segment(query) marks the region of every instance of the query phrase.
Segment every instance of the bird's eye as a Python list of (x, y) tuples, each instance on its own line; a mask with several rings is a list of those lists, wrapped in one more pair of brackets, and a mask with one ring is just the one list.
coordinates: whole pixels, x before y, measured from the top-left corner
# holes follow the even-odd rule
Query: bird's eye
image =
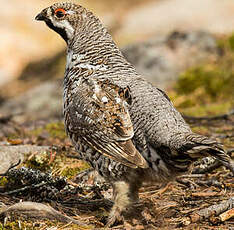
[(55, 14), (57, 18), (61, 19), (62, 18), (66, 15), (66, 11), (64, 9), (60, 8), (60, 9), (55, 10)]

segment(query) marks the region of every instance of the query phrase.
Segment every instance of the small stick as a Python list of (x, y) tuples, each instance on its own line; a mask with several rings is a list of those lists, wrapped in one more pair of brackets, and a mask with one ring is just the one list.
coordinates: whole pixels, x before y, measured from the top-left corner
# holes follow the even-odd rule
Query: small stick
[(31, 184), (33, 185), (26, 186), (22, 188), (17, 189), (10, 191), (2, 193), (4, 195), (11, 195), (11, 194), (23, 192), (30, 189), (38, 188), (46, 184), (48, 184), (48, 183), (43, 181), (43, 182), (40, 183), (35, 185)]
[(185, 178), (200, 178), (206, 176), (203, 174), (185, 174), (187, 175), (183, 175), (176, 177), (178, 178), (182, 178), (180, 179)]
[(219, 215), (221, 221), (223, 222), (233, 217), (234, 217), (234, 208), (231, 209)]
[(199, 211), (194, 213), (190, 215), (190, 218), (192, 222), (198, 222), (202, 220), (210, 217), (214, 215), (218, 215), (228, 210), (229, 209), (233, 209), (234, 207), (234, 197), (231, 197), (230, 199), (219, 204), (210, 206), (210, 207), (203, 209), (199, 210)]
[(221, 194), (222, 193), (214, 192), (195, 192), (191, 194), (193, 197), (207, 197), (220, 196)]
[(208, 116), (198, 117), (183, 115), (184, 118), (187, 122), (192, 123), (198, 122), (201, 121), (209, 121), (224, 120), (229, 120), (229, 117), (233, 115), (234, 115), (234, 110), (231, 110), (231, 111), (225, 114), (218, 115), (214, 116)]

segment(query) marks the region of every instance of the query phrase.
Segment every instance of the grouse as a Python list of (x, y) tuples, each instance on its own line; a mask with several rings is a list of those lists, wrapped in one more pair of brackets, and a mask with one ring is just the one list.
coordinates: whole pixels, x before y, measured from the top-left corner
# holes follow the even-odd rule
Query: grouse
[(173, 106), (172, 102), (164, 92), (145, 80), (125, 58), (112, 39), (107, 30), (93, 13), (78, 4), (66, 3), (56, 3), (40, 12), (35, 19), (46, 23), (48, 27), (60, 34), (67, 44), (67, 59), (64, 80), (64, 118), (66, 131), (81, 158), (86, 161), (108, 182), (112, 185), (114, 203), (109, 218), (108, 225), (111, 225), (120, 218), (122, 213), (138, 199), (138, 191), (144, 182), (160, 182), (169, 180), (182, 173), (187, 172), (192, 162), (203, 156), (211, 155), (217, 159), (234, 173), (234, 164), (230, 158), (223, 149), (221, 144), (205, 136), (193, 133), (180, 114)]

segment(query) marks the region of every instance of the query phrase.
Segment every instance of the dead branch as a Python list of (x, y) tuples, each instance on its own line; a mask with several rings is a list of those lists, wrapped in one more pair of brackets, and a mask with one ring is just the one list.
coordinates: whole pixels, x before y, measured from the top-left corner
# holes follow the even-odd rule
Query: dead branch
[(0, 212), (0, 216), (7, 217), (18, 216), (22, 216), (26, 218), (33, 218), (57, 220), (66, 223), (71, 223), (77, 224), (83, 226), (88, 226), (84, 223), (79, 221), (74, 219), (74, 218), (64, 215), (53, 208), (44, 204), (35, 202), (20, 202), (13, 205), (4, 207), (2, 209)]
[(197, 184), (201, 186), (205, 186), (209, 187), (214, 186), (221, 189), (224, 188), (224, 184), (223, 184), (215, 179), (209, 179), (204, 181), (202, 180), (197, 180), (196, 183)]
[(192, 189), (196, 188), (197, 186), (198, 188), (198, 185), (192, 181), (187, 179), (179, 178), (177, 178), (176, 181), (177, 182), (183, 185)]
[(177, 176), (177, 178), (201, 178), (206, 176), (203, 174), (187, 174), (183, 175)]
[(231, 197), (230, 199), (226, 201), (216, 205), (213, 205), (207, 208), (199, 210), (199, 211), (194, 213), (190, 215), (191, 222), (198, 222), (208, 218), (215, 215), (218, 215), (230, 209), (234, 208), (234, 197)]
[(232, 218), (233, 216), (234, 218), (234, 208), (231, 209), (219, 215), (221, 221), (223, 222), (227, 220)]
[(225, 114), (213, 116), (207, 116), (197, 117), (185, 115), (183, 115), (183, 118), (189, 123), (195, 123), (207, 121), (207, 122), (212, 121), (225, 120), (229, 120), (230, 118), (230, 116), (234, 115), (234, 109), (229, 112)]
[(56, 202), (59, 204), (63, 206), (64, 207), (79, 207), (79, 210), (82, 211), (86, 212), (87, 211), (94, 211), (102, 209), (111, 210), (109, 209), (113, 206), (113, 202), (111, 200), (103, 199), (93, 200), (87, 199), (80, 197), (76, 198), (75, 198), (64, 201)]
[[(44, 182), (42, 182), (39, 184), (26, 186), (22, 188), (17, 189), (2, 193), (2, 195), (9, 195), (17, 193), (26, 192), (28, 190), (30, 190), (35, 189), (47, 184), (47, 183), (43, 181)], [(1, 196), (1, 192), (0, 194)]]
[(193, 192), (191, 195), (194, 197), (210, 197), (217, 196), (221, 196), (221, 193), (215, 192)]

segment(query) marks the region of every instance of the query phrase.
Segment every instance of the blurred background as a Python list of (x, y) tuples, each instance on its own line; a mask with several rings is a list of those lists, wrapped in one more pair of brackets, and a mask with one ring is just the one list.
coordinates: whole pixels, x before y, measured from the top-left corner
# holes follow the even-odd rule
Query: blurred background
[[(59, 211), (80, 220), (80, 216), (88, 223), (103, 227), (103, 214), (104, 206), (88, 210), (91, 206), (84, 203), (84, 212), (75, 199), (86, 198), (94, 200), (111, 197), (111, 190), (103, 191), (101, 187), (94, 185), (99, 190), (83, 190), (83, 181), (81, 187), (77, 186), (80, 181), (76, 174), (90, 167), (87, 163), (72, 158), (78, 156), (64, 130), (62, 111), (62, 97), (66, 50), (65, 43), (58, 34), (51, 30), (42, 22), (34, 21), (35, 17), (41, 10), (56, 2), (51, 0), (9, 0), (2, 3), (0, 19), (0, 134), (0, 175), (7, 173), (8, 169), (20, 162), (23, 167), (41, 170), (54, 176), (62, 176), (68, 178), (75, 190), (70, 190), (70, 186), (65, 186), (72, 194), (58, 188), (44, 186), (43, 182), (32, 187), (28, 180), (14, 174), (10, 177), (0, 177), (0, 206), (5, 208), (4, 204), (11, 205), (20, 200), (44, 201)], [(175, 106), (181, 113), (195, 132), (215, 138), (223, 145), (234, 160), (234, 0), (77, 0), (76, 2), (88, 8), (101, 18), (125, 56), (147, 80), (166, 91)], [(233, 196), (233, 178), (227, 170), (218, 168), (204, 177), (190, 178), (175, 182), (159, 190), (160, 186), (152, 187), (140, 194), (146, 208), (143, 215), (150, 229), (231, 229), (233, 219), (222, 223), (214, 216), (201, 222), (189, 225), (188, 221), (190, 213), (194, 214), (201, 208), (216, 204)], [(15, 218), (4, 218), (4, 226), (0, 223), (0, 229), (53, 229), (80, 229), (77, 225), (72, 228), (66, 224), (43, 221), (28, 218), (24, 221), (11, 221)], [(133, 219), (135, 227), (125, 229), (146, 229)], [(95, 179), (90, 179), (87, 186), (93, 186)], [(33, 178), (30, 170), (24, 178)], [(17, 193), (11, 191), (17, 189)], [(70, 206), (74, 200), (74, 206)]]
[[(234, 0), (118, 0), (81, 0), (76, 2), (94, 11), (108, 28), (128, 60), (135, 65), (139, 72), (150, 81), (167, 92), (177, 108), (185, 114), (198, 116), (225, 113), (233, 108), (233, 95), (234, 87), (233, 66), (234, 38), (232, 34), (234, 30)], [(61, 118), (62, 98), (62, 82), (65, 63), (65, 43), (56, 33), (48, 29), (44, 24), (34, 20), (35, 15), (43, 9), (56, 1), (49, 0), (23, 1), (15, 0), (5, 2), (1, 12), (0, 30), (1, 34), (0, 45), (1, 54), (0, 59), (0, 116), (14, 114), (14, 119), (20, 122), (31, 120)]]

